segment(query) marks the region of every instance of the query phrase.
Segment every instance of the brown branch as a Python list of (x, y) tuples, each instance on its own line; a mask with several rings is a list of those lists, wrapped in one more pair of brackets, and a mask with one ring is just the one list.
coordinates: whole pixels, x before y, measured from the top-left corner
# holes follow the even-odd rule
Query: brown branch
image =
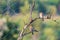
[(30, 4), (30, 21), (32, 21), (32, 12), (35, 6), (35, 2), (34, 0), (31, 6)]
[[(34, 1), (31, 7), (30, 14), (30, 22), (26, 25), (24, 27), (21, 32), (20, 34), (19, 32), (19, 36), (17, 40), (22, 40), (24, 36), (30, 33), (32, 32), (27, 33), (27, 34), (23, 34), (27, 27), (29, 27), (30, 23), (31, 24), (38, 19), (43, 19), (39, 17), (38, 18), (32, 19), (32, 12), (35, 5), (35, 1)], [(48, 18), (43, 18), (46, 19)]]
[(19, 35), (18, 39), (16, 40), (22, 40), (23, 36), (23, 34), (26, 28), (32, 23), (36, 20), (40, 18), (36, 18), (30, 22), (28, 23), (30, 24), (25, 25), (20, 34)]
[[(24, 31), (25, 31), (27, 27), (29, 27), (30, 23), (31, 24), (38, 19), (43, 19), (39, 17), (34, 19), (30, 22), (29, 23), (29, 24), (25, 25), (21, 32), (20, 34), (19, 32), (19, 36), (17, 40), (22, 40)], [(48, 18), (43, 18), (46, 19)]]
[(16, 40), (22, 40), (24, 31), (30, 24), (36, 20), (37, 19), (32, 20), (32, 12), (34, 8), (35, 4), (35, 0), (31, 6), (30, 13), (30, 20), (29, 24), (25, 25), (20, 34), (19, 35), (18, 39)]

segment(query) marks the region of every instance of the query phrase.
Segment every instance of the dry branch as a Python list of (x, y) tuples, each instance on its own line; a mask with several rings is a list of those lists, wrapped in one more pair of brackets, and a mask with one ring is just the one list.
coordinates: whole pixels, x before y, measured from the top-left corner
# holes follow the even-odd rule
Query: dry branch
[[(34, 19), (31, 22), (29, 22), (30, 23), (24, 26), (24, 28), (22, 29), (21, 33), (19, 33), (19, 36), (17, 40), (22, 40), (24, 31), (26, 30), (27, 27), (29, 27), (30, 24), (32, 24), (33, 22), (36, 21), (37, 19), (43, 19), (39, 17)], [(24, 36), (28, 34), (24, 34)], [(47, 19), (47, 18), (44, 18), (44, 19)], [(31, 33), (31, 32), (30, 33)], [(29, 34), (29, 33), (28, 33)]]
[[(35, 1), (34, 1), (31, 7), (30, 12), (30, 22), (26, 25), (24, 27), (20, 33), (19, 32), (19, 36), (17, 40), (22, 40), (24, 36), (30, 33), (31, 33), (31, 32), (24, 34), (23, 35), (24, 31), (28, 28), (27, 27), (31, 26), (29, 25), (31, 24), (38, 19), (43, 19), (39, 17), (38, 18), (32, 19), (32, 12), (34, 8), (35, 4)], [(46, 19), (45, 17), (44, 19)]]

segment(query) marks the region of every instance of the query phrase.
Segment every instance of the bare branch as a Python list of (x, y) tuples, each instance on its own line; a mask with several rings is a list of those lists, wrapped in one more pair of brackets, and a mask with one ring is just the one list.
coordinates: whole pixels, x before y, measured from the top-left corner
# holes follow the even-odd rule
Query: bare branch
[[(31, 7), (30, 12), (30, 22), (26, 25), (24, 27), (21, 32), (20, 34), (19, 32), (19, 36), (17, 40), (22, 40), (24, 36), (30, 33), (31, 33), (31, 32), (24, 34), (23, 34), (27, 27), (31, 26), (29, 25), (31, 24), (38, 19), (43, 19), (39, 17), (38, 18), (32, 19), (32, 12), (35, 5), (35, 1), (34, 1)], [(44, 19), (46, 19), (45, 17)], [(37, 32), (37, 31), (36, 30), (36, 32)]]
[[(22, 40), (24, 31), (25, 31), (27, 27), (29, 27), (30, 23), (31, 24), (38, 19), (43, 19), (39, 17), (34, 19), (30, 22), (29, 23), (29, 24), (25, 25), (21, 32), (20, 34), (19, 32), (19, 36), (17, 40)], [(48, 18), (43, 18), (46, 19)]]
[(34, 8), (35, 4), (35, 0), (31, 6), (30, 4), (30, 22), (32, 19), (32, 12)]

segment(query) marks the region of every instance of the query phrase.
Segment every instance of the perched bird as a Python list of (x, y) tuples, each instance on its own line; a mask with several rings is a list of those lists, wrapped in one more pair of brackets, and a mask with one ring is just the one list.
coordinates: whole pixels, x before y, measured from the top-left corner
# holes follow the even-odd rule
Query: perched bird
[(51, 18), (50, 15), (47, 15), (47, 19), (50, 19)]
[(51, 14), (47, 14), (47, 19), (51, 19)]
[(39, 16), (42, 20), (43, 22), (44, 20), (44, 16), (42, 12), (40, 12)]
[(32, 25), (31, 26), (30, 24), (29, 29), (33, 36), (34, 32), (34, 29)]
[(34, 32), (39, 32), (31, 25), (30, 24), (29, 29), (33, 36)]

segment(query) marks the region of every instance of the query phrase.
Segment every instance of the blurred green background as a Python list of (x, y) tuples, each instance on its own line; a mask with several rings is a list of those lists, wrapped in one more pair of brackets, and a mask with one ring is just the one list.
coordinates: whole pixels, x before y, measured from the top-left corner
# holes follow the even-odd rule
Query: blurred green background
[[(49, 19), (47, 20), (46, 18), (44, 22), (40, 19), (39, 19), (32, 23), (33, 27), (40, 32), (34, 32), (34, 35), (30, 34), (29, 34), (25, 36), (24, 36), (23, 40), (60, 40), (60, 0), (35, 0), (35, 7), (34, 8), (32, 13), (34, 13), (32, 15), (33, 19), (39, 16), (37, 15), (41, 12), (45, 13), (44, 14), (44, 15), (51, 14), (53, 15), (51, 16), (56, 15), (52, 18), (57, 20), (56, 21), (55, 23), (53, 20)], [(1, 29), (0, 34), (3, 34), (0, 36), (0, 40), (17, 40), (19, 31), (21, 31), (25, 24), (28, 24), (30, 19), (29, 20), (30, 14), (30, 6), (33, 2), (34, 0), (0, 0), (0, 20), (4, 18), (6, 20), (6, 24), (5, 24), (7, 28), (6, 30), (2, 30)], [(27, 28), (25, 32), (25, 33), (28, 32), (29, 32), (29, 28)], [(9, 14), (9, 15), (8, 16), (8, 14)], [(0, 21), (0, 23), (1, 23), (1, 22)], [(25, 22), (25, 23), (24, 24), (24, 22)], [(5, 26), (4, 27), (5, 29)]]

